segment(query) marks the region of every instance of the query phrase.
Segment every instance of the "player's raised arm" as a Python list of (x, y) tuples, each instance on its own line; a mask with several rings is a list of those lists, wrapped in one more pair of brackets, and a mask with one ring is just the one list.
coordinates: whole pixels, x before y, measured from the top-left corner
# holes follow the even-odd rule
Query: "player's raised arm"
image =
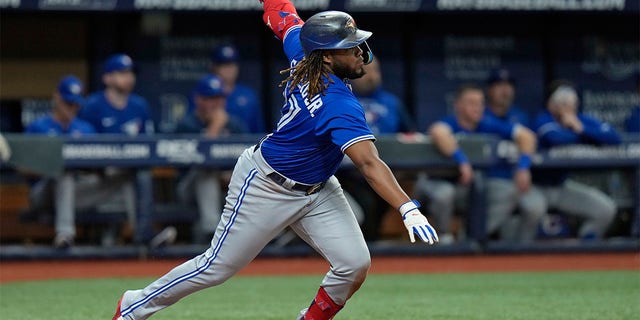
[(302, 19), (300, 19), (294, 6), (289, 0), (262, 0), (264, 12), (263, 15), (263, 20), (265, 23), (274, 33), (280, 40), (284, 40), (285, 35), (291, 27), (301, 25), (304, 23)]

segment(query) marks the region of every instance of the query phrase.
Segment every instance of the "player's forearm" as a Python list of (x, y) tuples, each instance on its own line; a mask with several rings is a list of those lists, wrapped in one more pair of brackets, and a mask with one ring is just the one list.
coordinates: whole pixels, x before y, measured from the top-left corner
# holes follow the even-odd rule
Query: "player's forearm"
[(429, 129), (429, 133), (432, 139), (432, 140), (439, 152), (446, 156), (451, 157), (459, 148), (457, 141), (448, 126), (440, 123), (436, 123)]
[(520, 153), (530, 155), (534, 153), (536, 149), (537, 143), (537, 139), (535, 135), (531, 130), (524, 127), (519, 127), (515, 138), (515, 142), (517, 146)]
[(263, 5), (264, 11), (263, 16), (263, 20), (265, 23), (274, 33), (280, 40), (283, 40), (285, 35), (290, 28), (294, 26), (303, 24), (303, 22), (298, 15), (294, 5), (288, 0), (264, 0)]
[(358, 168), (374, 191), (388, 203), (393, 207), (396, 208), (410, 200), (409, 196), (403, 191), (392, 172), (384, 162), (378, 158), (379, 159), (373, 160)]
[(621, 143), (621, 139), (618, 133), (614, 129), (607, 125), (598, 124), (597, 126), (591, 125), (585, 125), (584, 128), (583, 135), (587, 137), (591, 140), (596, 142), (600, 144), (604, 144), (613, 145)]

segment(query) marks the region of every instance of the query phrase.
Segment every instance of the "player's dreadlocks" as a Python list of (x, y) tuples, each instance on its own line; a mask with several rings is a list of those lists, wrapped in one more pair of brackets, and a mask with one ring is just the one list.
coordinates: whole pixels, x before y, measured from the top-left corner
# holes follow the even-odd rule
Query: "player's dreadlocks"
[(329, 79), (329, 84), (334, 82), (329, 78), (330, 68), (323, 60), (323, 50), (316, 50), (313, 51), (299, 62), (296, 66), (280, 71), (281, 74), (289, 74), (289, 76), (280, 83), (281, 87), (286, 85), (290, 80), (289, 90), (291, 91), (299, 85), (309, 81), (308, 96), (312, 97), (320, 93), (324, 95), (324, 90), (328, 87), (328, 83), (325, 84), (323, 79), (325, 78)]

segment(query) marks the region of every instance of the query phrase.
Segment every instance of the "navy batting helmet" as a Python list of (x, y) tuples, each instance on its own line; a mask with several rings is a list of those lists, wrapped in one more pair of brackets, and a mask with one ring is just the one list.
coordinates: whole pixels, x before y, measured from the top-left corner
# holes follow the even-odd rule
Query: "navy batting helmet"
[(345, 49), (360, 46), (363, 51), (364, 64), (370, 63), (373, 58), (371, 51), (366, 41), (372, 34), (371, 32), (358, 29), (352, 17), (348, 13), (337, 11), (324, 11), (314, 15), (307, 20), (302, 27), (300, 34), (301, 43), (305, 53), (307, 55), (316, 50), (331, 49)]

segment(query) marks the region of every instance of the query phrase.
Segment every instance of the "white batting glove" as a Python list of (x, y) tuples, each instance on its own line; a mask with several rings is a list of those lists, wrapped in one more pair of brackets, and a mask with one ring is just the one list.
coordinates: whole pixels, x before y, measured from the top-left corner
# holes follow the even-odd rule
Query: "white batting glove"
[(429, 223), (427, 219), (419, 210), (420, 203), (416, 200), (411, 200), (400, 206), (399, 210), (402, 216), (404, 224), (408, 231), (411, 242), (415, 243), (415, 238), (414, 234), (417, 234), (421, 240), (429, 244), (433, 244), (439, 241), (436, 231)]

